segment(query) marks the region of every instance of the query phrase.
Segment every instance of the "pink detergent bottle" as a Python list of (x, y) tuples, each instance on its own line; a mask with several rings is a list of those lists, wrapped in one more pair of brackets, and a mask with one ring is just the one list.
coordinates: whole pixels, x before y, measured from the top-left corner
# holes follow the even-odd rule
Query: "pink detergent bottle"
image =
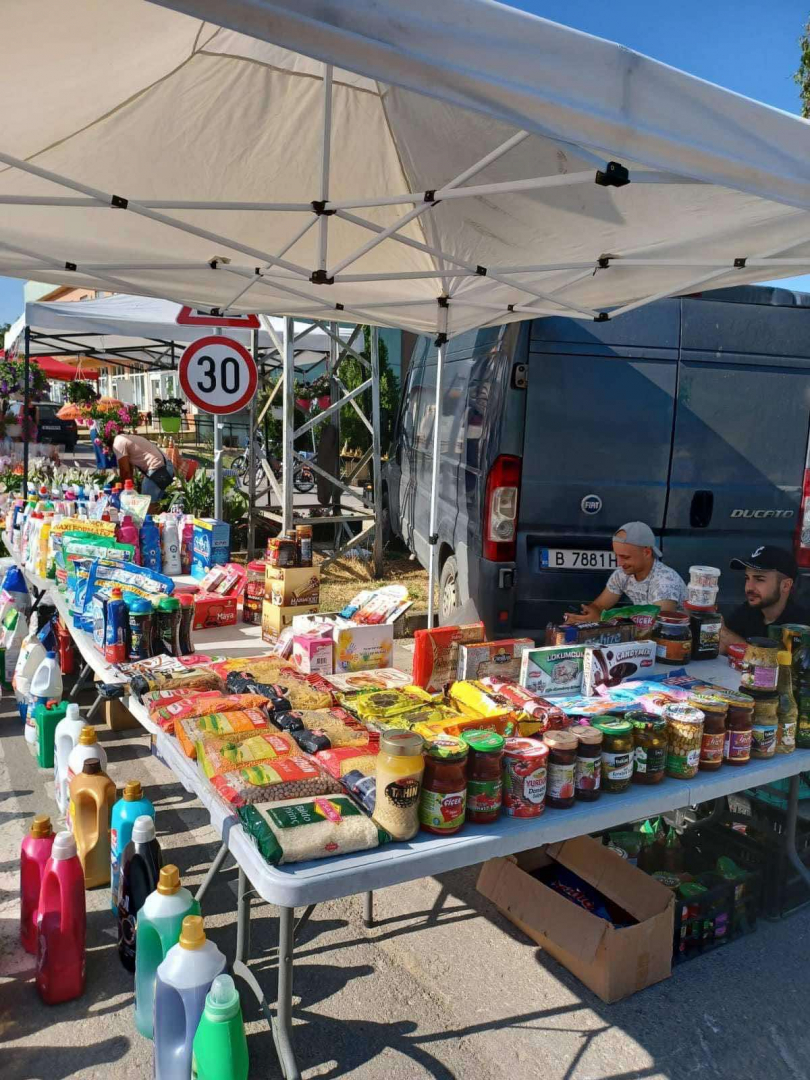
[(20, 919), (20, 930), (21, 942), (25, 950), (30, 953), (36, 953), (36, 942), (37, 938), (36, 921), (42, 881), (46, 865), (51, 855), (54, 839), (50, 818), (46, 815), (38, 815), (33, 820), (29, 834), (23, 839), (21, 847), (20, 876), (20, 894), (21, 898)]
[(129, 514), (125, 514), (116, 531), (117, 539), (120, 543), (133, 545), (134, 549), (134, 563), (141, 565), (139, 537), (139, 532), (132, 519)]
[(84, 875), (73, 836), (67, 830), (57, 834), (43, 876), (37, 919), (37, 943), (36, 986), (43, 1003), (53, 1005), (72, 1000), (82, 995), (85, 987), (85, 958), (86, 916)]

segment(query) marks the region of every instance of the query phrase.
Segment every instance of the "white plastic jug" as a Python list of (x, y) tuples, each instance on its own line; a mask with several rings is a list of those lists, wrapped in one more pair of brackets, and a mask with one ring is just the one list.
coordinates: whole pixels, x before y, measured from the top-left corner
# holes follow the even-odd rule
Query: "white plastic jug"
[(55, 652), (50, 650), (37, 668), (31, 681), (31, 695), (34, 700), (52, 701), (61, 702), (63, 688), (63, 684), (60, 666)]
[(179, 943), (171, 949), (157, 971), (154, 1014), (154, 1038), (155, 1042), (154, 1071), (155, 1080), (189, 1080), (191, 1073), (193, 1041), (205, 1004), (205, 999), (215, 977), (224, 971), (226, 964), (225, 957), (212, 941), (205, 939), (202, 916), (187, 916), (183, 921), (183, 927)]
[(19, 677), (23, 677), (30, 680), (39, 666), (46, 656), (46, 650), (38, 636), (39, 628), (37, 613), (33, 613), (29, 627), (29, 633), (22, 644), (14, 673), (14, 685)]
[(28, 623), (25, 614), (14, 610), (7, 616), (2, 639), (2, 646), (5, 652), (4, 683), (11, 686), (13, 676), (19, 656), (22, 644), (28, 633)]
[(162, 549), (162, 572), (168, 576), (176, 576), (181, 574), (182, 567), (181, 563), (180, 540), (176, 517), (172, 515), (166, 515), (162, 529), (161, 545)]
[(66, 716), (57, 724), (55, 731), (54, 762), (55, 796), (61, 814), (67, 813), (69, 799), (68, 761), (72, 751), (78, 743), (81, 732), (85, 725), (80, 715), (79, 706), (75, 703), (70, 703), (67, 708)]

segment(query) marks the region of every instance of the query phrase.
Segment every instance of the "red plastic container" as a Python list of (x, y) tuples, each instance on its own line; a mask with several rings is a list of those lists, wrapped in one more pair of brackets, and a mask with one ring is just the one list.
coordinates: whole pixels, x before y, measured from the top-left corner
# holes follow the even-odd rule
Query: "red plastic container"
[(39, 995), (46, 1004), (53, 1005), (72, 1000), (82, 995), (85, 987), (85, 951), (86, 929), (85, 881), (74, 838), (69, 832), (60, 832), (54, 840), (51, 856), (46, 864), (42, 882), (37, 920), (37, 947), (36, 984)]
[(57, 643), (57, 649), (60, 665), (60, 669), (63, 675), (70, 675), (74, 673), (75, 667), (75, 651), (73, 641), (69, 632), (60, 618), (55, 624), (55, 628)]
[(20, 932), (21, 942), (25, 950), (30, 953), (36, 953), (37, 937), (36, 921), (42, 881), (47, 863), (50, 857), (54, 841), (54, 835), (50, 819), (47, 815), (39, 815), (33, 820), (29, 834), (23, 839), (21, 847), (20, 876)]

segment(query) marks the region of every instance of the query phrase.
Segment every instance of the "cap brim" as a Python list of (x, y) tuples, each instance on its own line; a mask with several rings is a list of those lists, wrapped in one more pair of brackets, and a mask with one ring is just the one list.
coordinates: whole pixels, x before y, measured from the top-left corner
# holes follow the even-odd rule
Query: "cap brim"
[(749, 562), (739, 559), (734, 559), (729, 563), (731, 570), (742, 570), (749, 569), (764, 570), (767, 569), (755, 563)]
[(651, 550), (652, 550), (654, 554), (657, 558), (662, 559), (663, 557), (662, 551), (656, 546), (652, 546)]

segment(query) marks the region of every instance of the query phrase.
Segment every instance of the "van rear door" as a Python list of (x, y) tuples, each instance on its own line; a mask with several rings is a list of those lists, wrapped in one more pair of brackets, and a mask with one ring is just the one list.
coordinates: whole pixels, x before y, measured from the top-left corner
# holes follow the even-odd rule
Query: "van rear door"
[(663, 528), (671, 450), (678, 353), (678, 301), (668, 301), (604, 324), (554, 318), (538, 320), (532, 325), (519, 519), (517, 600), (513, 622), (520, 628), (537, 630), (551, 617), (559, 618), (563, 605), (574, 605), (594, 598), (603, 589), (613, 564), (611, 537), (626, 520), (645, 520), (657, 533)]

